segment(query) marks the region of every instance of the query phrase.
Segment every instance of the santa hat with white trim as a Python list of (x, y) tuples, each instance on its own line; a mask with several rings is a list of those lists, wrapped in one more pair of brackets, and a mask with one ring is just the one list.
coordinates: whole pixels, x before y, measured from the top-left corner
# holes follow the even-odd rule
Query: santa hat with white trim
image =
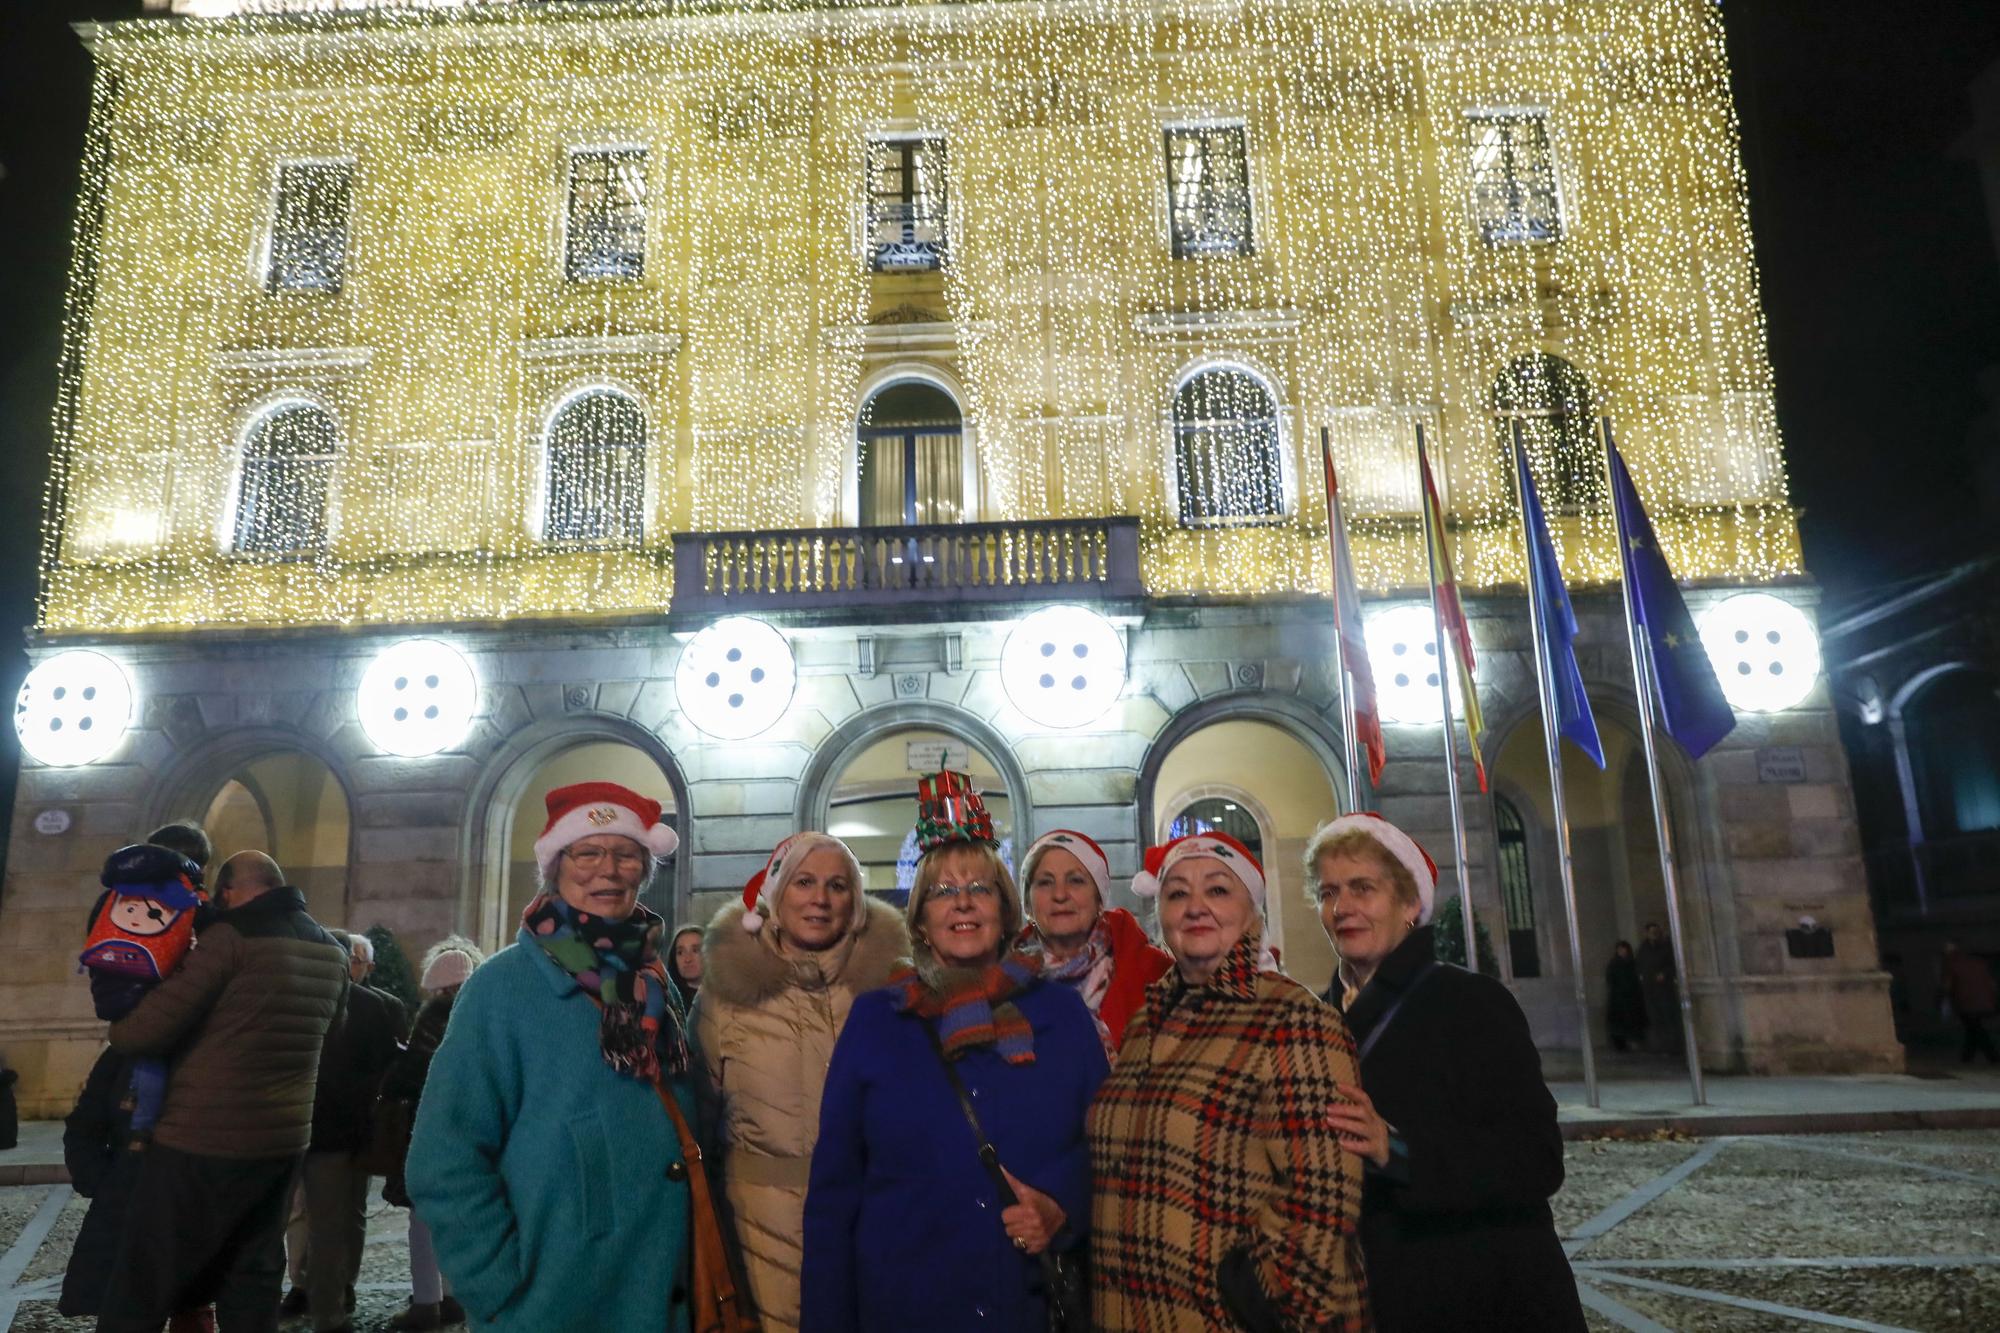
[[(773, 912), (778, 894), (804, 859), (813, 852), (827, 847), (840, 850), (851, 874), (860, 875), (858, 859), (843, 841), (829, 834), (809, 830), (793, 834), (778, 843), (764, 866), (746, 882), (743, 897), (745, 912), (741, 919), (742, 928), (753, 934), (759, 933)], [(851, 927), (858, 927), (864, 919), (867, 909), (863, 886), (857, 879), (853, 886)]]
[(1099, 844), (1081, 832), (1067, 829), (1056, 829), (1044, 834), (1032, 843), (1021, 861), (1023, 887), (1032, 877), (1037, 863), (1043, 854), (1050, 850), (1063, 850), (1075, 857), (1092, 880), (1099, 896), (1100, 905), (1109, 906), (1110, 875), (1107, 855)]
[(1366, 811), (1344, 815), (1328, 823), (1315, 833), (1309, 845), (1317, 856), (1319, 848), (1348, 833), (1364, 834), (1375, 841), (1410, 874), (1416, 885), (1420, 902), (1419, 925), (1427, 924), (1432, 920), (1437, 878), (1436, 864), (1420, 844), (1378, 812)]
[(662, 821), (662, 805), (621, 785), (607, 782), (578, 783), (552, 790), (544, 797), (549, 819), (533, 845), (539, 869), (545, 881), (551, 877), (560, 854), (571, 845), (591, 835), (615, 835), (629, 838), (645, 847), (658, 860), (673, 854), (679, 841), (673, 829)]
[(1131, 886), (1134, 893), (1145, 898), (1156, 898), (1166, 875), (1175, 864), (1191, 857), (1208, 857), (1220, 860), (1243, 882), (1260, 914), (1265, 907), (1266, 883), (1263, 868), (1255, 855), (1240, 841), (1225, 833), (1211, 831), (1186, 835), (1146, 850), (1142, 872), (1134, 876)]

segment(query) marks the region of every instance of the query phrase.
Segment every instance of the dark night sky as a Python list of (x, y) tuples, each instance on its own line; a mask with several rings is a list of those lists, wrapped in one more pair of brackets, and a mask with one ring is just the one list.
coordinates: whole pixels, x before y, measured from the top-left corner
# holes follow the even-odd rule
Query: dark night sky
[[(2000, 4), (1987, 0), (1726, 0), (1726, 16), (1793, 494), (1804, 510), (1808, 565), (1836, 594), (1958, 557), (1996, 538), (1980, 531), (1965, 483), (1968, 428), (1982, 409), (1977, 373), (2000, 362), (2000, 274), (1972, 165), (1951, 153), (1970, 121), (1965, 92), (1976, 73), (2000, 58)], [(0, 10), (0, 346), (0, 453), (14, 469), (0, 490), (0, 625), (31, 623), (70, 218), (87, 100), (89, 63), (68, 22), (136, 14), (137, 0), (5, 0)], [(0, 637), (0, 698), (11, 698), (26, 665), (11, 634)], [(0, 729), (0, 799), (12, 783), (12, 728)]]

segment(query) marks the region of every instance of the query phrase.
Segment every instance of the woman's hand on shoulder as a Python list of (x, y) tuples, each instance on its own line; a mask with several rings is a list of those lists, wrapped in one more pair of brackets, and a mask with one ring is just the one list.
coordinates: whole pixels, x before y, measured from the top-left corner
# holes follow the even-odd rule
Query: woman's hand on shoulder
[(1337, 1089), (1346, 1101), (1333, 1103), (1326, 1116), (1343, 1147), (1380, 1168), (1386, 1168), (1390, 1159), (1390, 1127), (1376, 1110), (1370, 1097), (1360, 1085), (1338, 1084)]

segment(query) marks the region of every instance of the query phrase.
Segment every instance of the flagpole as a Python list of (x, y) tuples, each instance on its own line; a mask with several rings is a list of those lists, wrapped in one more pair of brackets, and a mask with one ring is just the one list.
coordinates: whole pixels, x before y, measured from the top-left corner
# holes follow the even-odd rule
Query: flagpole
[(1452, 669), (1449, 663), (1450, 642), (1446, 636), (1438, 594), (1438, 571), (1434, 545), (1443, 541), (1443, 533), (1433, 534), (1426, 466), (1423, 423), (1415, 423), (1418, 452), (1418, 482), (1439, 680), (1448, 795), (1452, 818), (1453, 848), (1459, 884), (1459, 893), (1468, 971), (1478, 972), (1476, 924), (1470, 889), (1467, 839), (1462, 810), (1450, 692)]
[[(1342, 624), (1340, 559), (1338, 498), (1329, 484), (1327, 495), (1332, 586), (1335, 610), (1334, 625), (1335, 669), (1342, 715), (1342, 732), (1349, 812), (1364, 809), (1359, 782), (1351, 679), (1348, 673)], [(1320, 434), (1324, 461), (1330, 472), (1331, 462), (1330, 431), (1323, 425)], [(1358, 619), (1359, 607), (1350, 609)]]
[[(1541, 601), (1535, 572), (1536, 560), (1524, 494), (1516, 495), (1520, 513), (1536, 677), (1551, 786), (1560, 875), (1565, 911), (1576, 1015), (1579, 1025), (1582, 1066), (1588, 1105), (1595, 1109), (1600, 1103), (1590, 1025), (1569, 823), (1567, 819), (1557, 708), (1550, 672), (1549, 651), (1544, 635)], [(1517, 476), (1527, 471), (1521, 423), (1517, 417), (1512, 424)]]
[[(1640, 730), (1647, 771), (1669, 926), (1670, 943), (1675, 963), (1677, 996), (1693, 1105), (1706, 1105), (1705, 1085), (1696, 1042), (1671, 831), (1654, 733), (1655, 696), (1648, 655), (1641, 646), (1631, 581), (1621, 577), (1626, 626), (1639, 708)], [(1614, 497), (1612, 508), (1621, 569), (1625, 568), (1629, 553), (1622, 515)], [(1610, 480), (1610, 451), (1614, 442), (1609, 417), (1600, 420), (1608, 485)]]

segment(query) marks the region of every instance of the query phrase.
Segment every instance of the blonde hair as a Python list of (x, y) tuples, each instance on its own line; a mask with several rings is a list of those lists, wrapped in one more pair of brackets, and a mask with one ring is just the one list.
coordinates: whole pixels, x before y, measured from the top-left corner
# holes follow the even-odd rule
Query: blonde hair
[(961, 853), (980, 861), (982, 875), (993, 883), (999, 899), (1002, 953), (1011, 947), (1025, 923), (1025, 914), (1019, 889), (996, 847), (988, 843), (954, 841), (935, 848), (920, 860), (906, 909), (906, 919), (915, 949), (930, 952), (930, 947), (918, 933), (923, 907), (941, 875), (943, 862), (954, 853)]
[(1317, 832), (1307, 846), (1304, 854), (1305, 892), (1309, 904), (1317, 908), (1320, 897), (1320, 862), (1332, 856), (1374, 857), (1384, 866), (1398, 902), (1403, 905), (1422, 908), (1421, 894), (1412, 873), (1379, 840), (1366, 831), (1351, 828), (1335, 833), (1330, 824)]

